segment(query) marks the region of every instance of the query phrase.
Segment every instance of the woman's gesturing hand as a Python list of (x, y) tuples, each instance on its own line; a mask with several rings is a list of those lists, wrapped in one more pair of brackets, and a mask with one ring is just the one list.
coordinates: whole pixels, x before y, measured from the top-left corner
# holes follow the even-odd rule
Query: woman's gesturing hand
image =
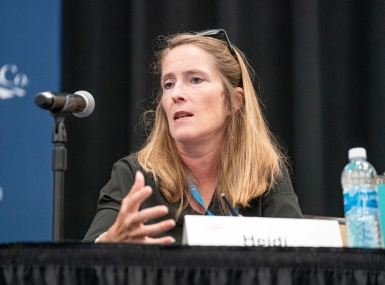
[(162, 217), (168, 213), (168, 207), (161, 205), (141, 210), (140, 209), (140, 205), (152, 194), (152, 190), (150, 186), (145, 186), (145, 182), (143, 174), (138, 171), (135, 177), (135, 182), (127, 196), (122, 201), (121, 207), (116, 220), (114, 224), (109, 228), (107, 232), (100, 236), (99, 242), (124, 242), (146, 244), (170, 244), (176, 242), (173, 237), (169, 236), (158, 238), (152, 238), (152, 237), (169, 230), (175, 227), (175, 220), (170, 219), (146, 226), (145, 223), (156, 218)]

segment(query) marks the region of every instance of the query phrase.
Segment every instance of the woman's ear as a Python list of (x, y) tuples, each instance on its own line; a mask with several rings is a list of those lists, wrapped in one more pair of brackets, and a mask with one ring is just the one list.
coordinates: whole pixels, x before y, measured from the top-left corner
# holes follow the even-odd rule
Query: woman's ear
[(239, 87), (236, 87), (235, 89), (236, 99), (233, 106), (233, 112), (235, 112), (240, 108), (243, 106), (244, 102), (244, 92), (243, 88)]

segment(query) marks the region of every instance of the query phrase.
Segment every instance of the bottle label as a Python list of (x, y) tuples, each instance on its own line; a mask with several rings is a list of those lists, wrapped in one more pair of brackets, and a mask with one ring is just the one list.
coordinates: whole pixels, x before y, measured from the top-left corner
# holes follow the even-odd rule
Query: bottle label
[(369, 210), (371, 209), (373, 210), (377, 210), (378, 208), (377, 192), (372, 190), (367, 190), (363, 191), (349, 191), (343, 195), (344, 201), (344, 205), (345, 213), (358, 210), (360, 208), (365, 208)]

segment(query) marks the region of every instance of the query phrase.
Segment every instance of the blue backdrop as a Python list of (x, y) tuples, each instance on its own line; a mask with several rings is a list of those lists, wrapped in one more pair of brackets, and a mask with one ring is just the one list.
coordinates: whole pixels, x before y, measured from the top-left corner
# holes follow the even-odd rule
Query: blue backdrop
[(20, 0), (2, 0), (0, 6), (0, 134), (0, 242), (27, 241), (52, 241), (53, 183), (53, 174), (51, 168), (51, 154), (53, 146), (51, 140), (51, 129), (54, 122), (52, 117), (34, 104), (34, 97), (39, 92), (48, 90), (59, 91), (60, 85), (60, 49), (61, 27), (61, 0), (24, 1)]

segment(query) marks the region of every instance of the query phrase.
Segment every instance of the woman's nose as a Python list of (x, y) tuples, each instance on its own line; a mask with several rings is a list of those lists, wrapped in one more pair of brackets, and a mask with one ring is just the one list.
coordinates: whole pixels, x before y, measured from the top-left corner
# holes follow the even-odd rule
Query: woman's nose
[(174, 102), (183, 101), (187, 100), (186, 99), (186, 95), (187, 95), (185, 91), (186, 91), (183, 84), (181, 83), (176, 83), (171, 93), (171, 97)]

